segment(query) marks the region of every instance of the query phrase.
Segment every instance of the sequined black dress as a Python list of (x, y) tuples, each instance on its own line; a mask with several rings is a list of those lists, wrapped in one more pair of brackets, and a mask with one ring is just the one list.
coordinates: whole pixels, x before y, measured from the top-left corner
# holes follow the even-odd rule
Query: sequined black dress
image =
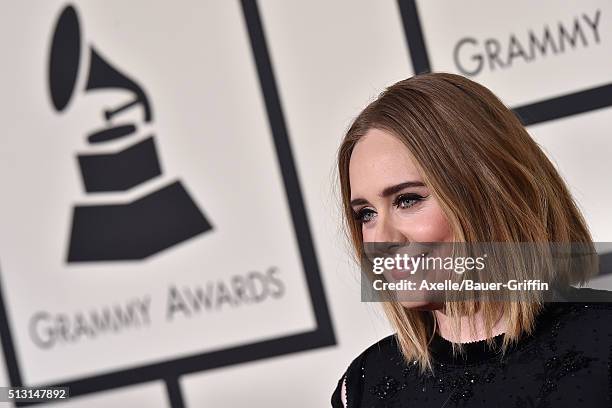
[[(434, 364), (434, 375), (419, 375), (416, 365), (403, 363), (394, 334), (370, 346), (352, 362), (346, 372), (347, 408), (458, 407), (510, 407), (517, 408), (612, 407), (612, 303), (575, 303), (547, 303), (537, 319), (534, 334), (525, 336), (502, 357), (482, 341), (466, 344), (464, 356), (453, 357), (451, 343), (437, 335), (432, 339), (431, 348)], [(332, 407), (342, 407), (340, 392), (343, 375), (340, 379), (332, 396)], [(503, 334), (493, 339), (500, 346)]]

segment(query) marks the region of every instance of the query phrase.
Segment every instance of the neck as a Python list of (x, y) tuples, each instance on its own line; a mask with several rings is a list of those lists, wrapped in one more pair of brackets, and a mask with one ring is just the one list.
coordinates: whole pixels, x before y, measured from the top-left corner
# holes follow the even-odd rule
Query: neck
[[(443, 310), (434, 310), (435, 316), (437, 323), (437, 331), (441, 337), (451, 342), (458, 343), (466, 343), (484, 340), (489, 337), (486, 333), (483, 314), (481, 310), (471, 317), (461, 316), (460, 332), (458, 334), (453, 332), (451, 322), (451, 318), (446, 315)], [(499, 318), (492, 328), (491, 338), (506, 332), (506, 319)], [(475, 328), (471, 328), (470, 320), (473, 319)]]

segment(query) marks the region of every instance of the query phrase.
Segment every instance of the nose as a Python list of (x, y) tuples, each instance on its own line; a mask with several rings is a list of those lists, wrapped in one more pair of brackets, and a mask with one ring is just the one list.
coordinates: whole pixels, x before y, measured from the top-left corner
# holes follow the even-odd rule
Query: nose
[(395, 226), (391, 217), (389, 216), (381, 216), (379, 215), (373, 236), (373, 242), (400, 243), (404, 243), (408, 240), (401, 231)]
[(386, 216), (379, 213), (377, 217), (375, 226), (370, 230), (367, 238), (364, 242), (364, 246), (365, 252), (370, 259), (377, 257), (392, 257), (399, 247), (408, 243), (409, 241), (407, 237), (394, 224), (393, 220)]

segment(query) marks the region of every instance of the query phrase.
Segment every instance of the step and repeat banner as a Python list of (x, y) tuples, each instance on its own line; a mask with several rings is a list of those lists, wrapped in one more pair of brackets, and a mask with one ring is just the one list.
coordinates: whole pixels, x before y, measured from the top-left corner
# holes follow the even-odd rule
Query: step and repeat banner
[[(364, 318), (339, 306), (359, 301), (358, 285), (352, 294), (339, 284), (339, 263), (343, 274), (359, 274), (346, 263), (347, 252), (328, 250), (339, 239), (334, 217), (330, 175), (337, 146), (352, 117), (386, 86), (419, 72), (440, 71), (462, 74), (488, 87), (516, 112), (562, 173), (585, 214), (596, 241), (612, 241), (610, 171), (612, 103), (612, 4), (607, 1), (560, 2), (502, 1), (311, 1), (154, 1), (3, 1), (0, 43), (4, 53), (0, 110), (4, 129), (0, 141), (0, 323), (4, 369), (1, 384), (17, 386), (69, 386), (74, 399), (66, 406), (229, 406), (266, 401), (265, 406), (326, 406), (337, 378), (368, 336), (337, 322)], [(248, 363), (272, 360), (291, 370), (282, 377), (295, 377), (280, 392), (268, 378), (278, 377), (275, 366), (266, 366), (250, 377), (230, 374)], [(612, 271), (610, 254), (601, 253), (603, 272)], [(612, 281), (603, 275), (593, 286), (612, 288)], [(247, 395), (234, 391), (256, 378)], [(310, 386), (299, 379), (315, 378)]]
[[(154, 378), (174, 380), (183, 373), (334, 344), (317, 264), (292, 156), (278, 103), (273, 103), (274, 82), (264, 77), (270, 61), (254, 59), (251, 45), (262, 39), (258, 15), (248, 15), (251, 33), (239, 2), (190, 2), (179, 8), (168, 2), (114, 3), (53, 4), (46, 2), (36, 8), (37, 15), (21, 22), (26, 39), (15, 44), (21, 48), (19, 77), (13, 78), (3, 99), (10, 130), (3, 133), (1, 169), (3, 186), (1, 256), (2, 300), (7, 318), (2, 331), (10, 337), (13, 355), (8, 356), (10, 380), (24, 385), (69, 384), (73, 395)], [(32, 13), (32, 4), (12, 5), (24, 18)], [(263, 96), (259, 76), (270, 82)]]

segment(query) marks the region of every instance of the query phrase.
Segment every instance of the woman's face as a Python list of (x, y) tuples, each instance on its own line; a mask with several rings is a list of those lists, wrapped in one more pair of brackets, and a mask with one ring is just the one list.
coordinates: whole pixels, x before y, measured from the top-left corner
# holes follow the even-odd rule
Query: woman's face
[[(395, 137), (383, 130), (371, 129), (355, 144), (349, 164), (349, 178), (351, 194), (351, 206), (356, 217), (361, 226), (364, 243), (373, 242), (391, 242), (411, 245), (421, 242), (452, 242), (453, 236), (450, 226), (436, 199), (431, 193), (429, 187), (424, 184), (423, 179), (409, 150)], [(406, 307), (423, 307), (427, 302), (401, 302)], [(393, 271), (395, 280), (402, 278), (402, 274), (409, 274), (405, 271)]]

